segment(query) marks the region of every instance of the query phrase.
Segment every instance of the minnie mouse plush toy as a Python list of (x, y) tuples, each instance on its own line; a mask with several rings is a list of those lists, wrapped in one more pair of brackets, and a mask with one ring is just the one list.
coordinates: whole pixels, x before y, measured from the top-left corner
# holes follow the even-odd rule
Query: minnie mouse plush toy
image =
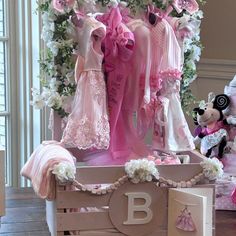
[(227, 143), (227, 135), (228, 137), (227, 129), (228, 123), (224, 116), (222, 111), (226, 109), (230, 105), (230, 100), (228, 96), (224, 94), (222, 94), (215, 96), (211, 93), (209, 95), (208, 103), (200, 104), (200, 107), (196, 108), (193, 110), (195, 114), (194, 123), (200, 126), (200, 132), (198, 131), (197, 135), (194, 141), (195, 145), (200, 144), (200, 152), (207, 157), (211, 157), (213, 148), (217, 147), (218, 151), (218, 158), (222, 158), (225, 147)]

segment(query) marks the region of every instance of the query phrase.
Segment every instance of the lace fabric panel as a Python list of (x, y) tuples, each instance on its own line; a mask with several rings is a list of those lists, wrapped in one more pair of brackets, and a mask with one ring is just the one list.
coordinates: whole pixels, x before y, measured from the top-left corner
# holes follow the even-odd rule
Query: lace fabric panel
[(104, 77), (102, 73), (98, 71), (83, 71), (78, 81), (77, 88), (75, 96), (73, 103), (72, 113), (69, 115), (67, 124), (65, 129), (63, 135), (61, 142), (67, 146), (72, 147), (76, 147), (83, 150), (92, 148), (101, 149), (108, 149), (110, 141), (110, 128), (108, 119), (107, 108), (106, 90), (105, 86)]
[(69, 119), (67, 126), (67, 127), (71, 132), (66, 135), (63, 139), (62, 142), (66, 144), (67, 146), (72, 147), (77, 147), (84, 150), (92, 148), (103, 149), (108, 149), (110, 140), (110, 130), (108, 121), (108, 117), (105, 115), (99, 120), (97, 120), (95, 124), (94, 121), (92, 122), (84, 115), (82, 119), (80, 119), (77, 123), (73, 122)]

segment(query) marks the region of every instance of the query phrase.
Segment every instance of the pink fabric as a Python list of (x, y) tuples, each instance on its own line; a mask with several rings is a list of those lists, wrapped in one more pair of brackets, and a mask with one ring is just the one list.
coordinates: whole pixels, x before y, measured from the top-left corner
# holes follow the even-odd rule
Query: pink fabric
[(216, 122), (214, 126), (210, 128), (208, 127), (206, 127), (202, 128), (202, 133), (206, 135), (209, 135), (214, 133), (223, 128), (224, 130), (225, 126), (223, 123), (223, 121), (218, 121), (220, 122)]
[(221, 160), (224, 166), (224, 172), (232, 175), (235, 175), (236, 171), (236, 153), (227, 153), (229, 154), (224, 154), (222, 159)]
[[(166, 19), (157, 14), (157, 23), (153, 25), (144, 22), (140, 20), (131, 21), (128, 25), (130, 29), (134, 32), (136, 44), (133, 59), (131, 65), (130, 79), (128, 81), (127, 90), (125, 100), (125, 105), (131, 117), (134, 111), (138, 112), (138, 129), (140, 137), (145, 137), (148, 130), (155, 124), (154, 128), (155, 129), (153, 146), (162, 150), (171, 151), (182, 151), (194, 149), (193, 139), (190, 132), (182, 110), (179, 95), (179, 90), (182, 66), (182, 54), (180, 46), (173, 29)], [(165, 112), (166, 120), (165, 124), (160, 124), (161, 111)], [(163, 107), (159, 101), (159, 96), (166, 98), (168, 103)], [(134, 98), (131, 102), (130, 97)], [(141, 47), (138, 45), (146, 45)], [(154, 118), (158, 115), (158, 119)], [(161, 117), (162, 122), (164, 117)]]
[(236, 188), (235, 188), (232, 193), (231, 195), (231, 199), (234, 204), (236, 204)]
[(176, 156), (170, 155), (159, 157), (157, 157), (149, 155), (147, 158), (148, 160), (153, 161), (154, 161), (156, 165), (172, 165), (181, 164), (180, 159)]
[[(158, 15), (157, 16), (157, 24), (152, 27), (149, 23), (142, 20), (136, 20), (130, 21), (127, 25), (134, 34), (136, 43), (131, 63), (130, 78), (127, 85), (127, 106), (137, 110), (140, 105), (143, 101), (148, 104), (151, 98), (151, 92), (157, 92), (161, 87), (161, 83), (164, 76), (160, 76), (173, 72), (179, 79), (181, 76), (181, 65), (178, 65), (179, 61), (178, 59), (179, 47), (172, 29), (169, 25), (167, 21)], [(130, 101), (130, 96), (132, 96), (134, 101)]]
[(38, 196), (44, 199), (52, 200), (55, 199), (55, 187), (54, 176), (52, 173), (53, 167), (61, 162), (66, 162), (74, 165), (75, 159), (63, 146), (63, 145), (58, 142), (54, 141), (45, 141), (38, 147), (36, 149), (33, 153), (30, 158), (24, 166), (21, 171), (21, 175), (31, 180), (33, 188)]
[(122, 112), (123, 101), (124, 99), (125, 87), (127, 82), (128, 72), (130, 68), (129, 63), (131, 59), (135, 42), (133, 33), (122, 23), (122, 16), (119, 8), (117, 7), (115, 8), (111, 8), (109, 12), (98, 18), (101, 21), (107, 26), (107, 33), (106, 37), (104, 41), (105, 51), (105, 61), (104, 66), (107, 73), (108, 104), (109, 112), (110, 117), (109, 118), (111, 133), (110, 147), (109, 150), (111, 155), (113, 159), (123, 159), (123, 163), (126, 161), (131, 152), (131, 148), (128, 144), (129, 129), (124, 128), (126, 126)]
[[(138, 110), (145, 96), (146, 99), (146, 103), (149, 103), (151, 94), (150, 91), (150, 78), (153, 75), (150, 75), (151, 63), (151, 46), (150, 31), (147, 24), (141, 20), (134, 20), (127, 24), (127, 25), (134, 34), (135, 38), (135, 43), (133, 55), (130, 64), (129, 78), (128, 78), (125, 90), (124, 103), (124, 108), (132, 113)], [(141, 79), (142, 77), (142, 84), (143, 92), (140, 88)], [(155, 80), (156, 76), (152, 79)]]
[(88, 149), (92, 148), (101, 149), (106, 149), (109, 147), (110, 137), (110, 129), (108, 119), (106, 91), (106, 87), (102, 70), (103, 53), (101, 51), (101, 40), (105, 37), (106, 29), (105, 25), (98, 21), (93, 17), (87, 17), (83, 19), (83, 27), (78, 29), (78, 40), (80, 43), (79, 54), (75, 68), (75, 75), (77, 83), (77, 87), (72, 107), (72, 111), (68, 118), (67, 126), (65, 128), (61, 142), (68, 147), (76, 147), (80, 149)]
[(236, 204), (232, 202), (231, 196), (220, 196), (216, 198), (215, 203), (215, 209), (218, 210), (223, 210), (236, 211)]
[(190, 131), (182, 109), (180, 99), (179, 93), (180, 89), (180, 81), (173, 78), (166, 78), (163, 82), (162, 89), (160, 90), (160, 94), (159, 99), (162, 98), (161, 105), (162, 103), (163, 108), (157, 111), (155, 119), (153, 139), (153, 148), (166, 151), (170, 151), (174, 152), (183, 151), (193, 150), (195, 148), (192, 135)]
[[(236, 179), (231, 174), (231, 172), (225, 172), (224, 176), (221, 179), (217, 180), (215, 184), (216, 188), (216, 193), (215, 206), (216, 210), (236, 210)], [(236, 172), (232, 173), (235, 174), (235, 173)]]

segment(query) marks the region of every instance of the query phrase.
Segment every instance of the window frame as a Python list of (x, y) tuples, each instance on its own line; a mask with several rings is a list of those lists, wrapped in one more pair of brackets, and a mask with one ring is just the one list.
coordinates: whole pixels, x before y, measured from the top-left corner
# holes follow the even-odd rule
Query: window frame
[(13, 46), (15, 46), (12, 41), (12, 38), (14, 38), (13, 32), (11, 31), (14, 24), (12, 24), (12, 18), (14, 15), (14, 1), (8, 0), (4, 0), (4, 6), (3, 10), (4, 10), (5, 35), (0, 37), (0, 42), (4, 42), (5, 52), (5, 77), (6, 75), (5, 82), (5, 111), (0, 112), (0, 117), (5, 117), (5, 134), (6, 144), (5, 148), (6, 150), (5, 154), (6, 172), (5, 170), (6, 176), (5, 181), (8, 186), (12, 185), (13, 180), (12, 175), (13, 172), (12, 163), (12, 114), (13, 114), (11, 97), (12, 93), (12, 77), (13, 71), (12, 71), (14, 63), (12, 60), (13, 59), (11, 51)]

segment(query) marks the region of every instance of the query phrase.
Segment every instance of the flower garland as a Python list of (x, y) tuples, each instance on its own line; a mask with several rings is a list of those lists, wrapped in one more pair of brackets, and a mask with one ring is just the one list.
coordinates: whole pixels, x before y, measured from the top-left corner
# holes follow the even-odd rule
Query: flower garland
[[(37, 110), (47, 106), (58, 112), (61, 117), (67, 116), (70, 112), (69, 101), (71, 101), (76, 89), (74, 77), (75, 57), (76, 51), (79, 46), (76, 40), (76, 34), (73, 22), (74, 10), (81, 6), (96, 10), (98, 8), (110, 5), (122, 4), (128, 7), (133, 14), (137, 14), (141, 11), (146, 8), (148, 4), (152, 3), (160, 9), (166, 9), (173, 0), (126, 0), (122, 1), (118, 0), (65, 0), (61, 1), (57, 0), (45, 0), (43, 4), (39, 4), (38, 10), (42, 15), (43, 24), (42, 33), (42, 37), (47, 47), (40, 60), (42, 90), (32, 89), (32, 93), (33, 99), (31, 103)], [(180, 18), (179, 28), (188, 25), (193, 34), (184, 40), (184, 63), (181, 88), (180, 92), (183, 110), (187, 110), (189, 106), (194, 100), (193, 96), (190, 89), (190, 84), (197, 78), (196, 69), (196, 63), (200, 58), (202, 48), (199, 35), (200, 31), (200, 24), (203, 17), (202, 11), (199, 11), (192, 15), (186, 12), (179, 14), (174, 9), (171, 14)], [(198, 2), (203, 4), (205, 0), (198, 0)]]
[(157, 179), (159, 179), (159, 174), (157, 169), (155, 166), (155, 162), (153, 161), (148, 161), (150, 160), (143, 158), (145, 159), (133, 160), (132, 160), (126, 163), (125, 166), (125, 170), (127, 174), (127, 175), (131, 180), (134, 183), (144, 182), (146, 181), (151, 182), (154, 176)]
[(73, 165), (69, 163), (65, 162), (60, 162), (59, 164), (55, 165), (52, 171), (52, 175), (53, 173), (59, 181), (60, 183), (64, 183), (73, 181), (75, 179), (76, 167)]
[(56, 175), (56, 179), (58, 179), (60, 184), (70, 183), (79, 190), (84, 192), (88, 192), (95, 195), (104, 195), (112, 192), (117, 189), (122, 185), (130, 180), (134, 184), (145, 182), (149, 182), (154, 181), (157, 187), (164, 187), (185, 188), (189, 188), (195, 185), (205, 178), (209, 179), (211, 181), (221, 178), (223, 175), (223, 166), (221, 162), (216, 158), (209, 159), (205, 158), (200, 164), (204, 170), (192, 178), (186, 181), (181, 181), (177, 182), (169, 179), (164, 178), (160, 176), (158, 170), (155, 165), (155, 163), (144, 158), (145, 159), (131, 160), (125, 164), (125, 170), (126, 174), (120, 178), (115, 182), (102, 188), (98, 187), (93, 187), (79, 183), (75, 178), (75, 168), (72, 166), (65, 166), (64, 164), (55, 166), (52, 173)]

